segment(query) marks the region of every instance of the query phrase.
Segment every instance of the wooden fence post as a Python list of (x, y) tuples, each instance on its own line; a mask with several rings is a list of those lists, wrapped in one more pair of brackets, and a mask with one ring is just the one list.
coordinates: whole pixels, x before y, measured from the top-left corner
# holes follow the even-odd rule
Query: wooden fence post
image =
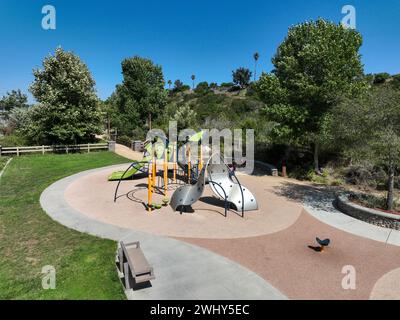
[(0, 145), (0, 158), (2, 155), (2, 145)]
[(19, 147), (17, 147), (17, 156), (19, 156)]
[(66, 154), (68, 154), (68, 146), (66, 146)]
[(45, 153), (45, 149), (43, 144), (42, 146), (42, 155), (46, 154)]
[(87, 150), (89, 154), (90, 152), (90, 144), (88, 142), (87, 146)]

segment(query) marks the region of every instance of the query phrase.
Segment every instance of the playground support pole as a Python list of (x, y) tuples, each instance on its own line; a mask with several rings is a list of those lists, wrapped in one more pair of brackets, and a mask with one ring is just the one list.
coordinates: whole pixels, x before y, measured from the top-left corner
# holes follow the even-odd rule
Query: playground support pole
[(167, 197), (168, 195), (167, 191), (168, 185), (168, 164), (167, 149), (165, 149), (165, 154), (163, 170), (164, 170), (163, 175), (164, 173), (164, 196)]
[(155, 186), (157, 182), (156, 181), (157, 177), (155, 176), (157, 176), (156, 171), (157, 173), (157, 162), (156, 164), (157, 159), (155, 158), (153, 158), (152, 172), (152, 176), (153, 180), (152, 178), (153, 187)]
[(176, 177), (177, 165), (178, 147), (177, 143), (175, 143), (173, 159), (173, 182), (176, 183)]
[(199, 171), (200, 173), (203, 167), (203, 157), (202, 148), (201, 139), (200, 141), (200, 145), (199, 143), (200, 148), (200, 152), (199, 165)]
[(188, 147), (188, 154), (187, 158), (188, 162), (188, 183), (190, 184), (191, 181), (190, 180), (191, 174), (190, 176), (191, 172), (191, 155), (190, 144)]
[(148, 211), (151, 212), (152, 210), (152, 191), (153, 193), (152, 187), (153, 189), (152, 184), (153, 179), (152, 174), (152, 170), (149, 168), (152, 168), (152, 164), (151, 161), (149, 165), (148, 176)]

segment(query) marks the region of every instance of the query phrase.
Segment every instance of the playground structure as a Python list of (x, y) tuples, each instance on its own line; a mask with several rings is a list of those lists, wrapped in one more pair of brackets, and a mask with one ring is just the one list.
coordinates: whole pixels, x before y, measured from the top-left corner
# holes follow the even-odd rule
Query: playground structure
[[(154, 209), (158, 209), (169, 204), (174, 211), (178, 211), (182, 214), (187, 208), (200, 199), (203, 194), (205, 186), (209, 185), (215, 196), (224, 202), (225, 217), (227, 217), (227, 211), (232, 208), (238, 212), (244, 217), (244, 211), (258, 210), (258, 205), (255, 197), (246, 187), (242, 186), (235, 173), (235, 167), (231, 168), (226, 164), (221, 156), (215, 154), (208, 158), (204, 166), (203, 152), (201, 145), (202, 131), (187, 139), (183, 149), (186, 162), (178, 160), (178, 146), (177, 142), (169, 144), (167, 140), (163, 142), (154, 140), (153, 143), (146, 142), (143, 160), (134, 162), (124, 171), (114, 172), (108, 178), (109, 182), (119, 180), (114, 195), (114, 203), (117, 199), (119, 186), (122, 180), (132, 179), (140, 173), (147, 175), (147, 199), (146, 208), (149, 213)], [(200, 147), (197, 151), (196, 162), (192, 162), (192, 153), (189, 142), (197, 142)], [(162, 204), (154, 203), (153, 196), (155, 192), (163, 194)], [(170, 187), (175, 189), (170, 200), (169, 196)], [(213, 164), (214, 159), (219, 160)]]
[[(205, 185), (209, 184), (214, 194), (220, 199), (224, 200), (225, 218), (227, 215), (228, 205), (232, 206), (233, 205), (236, 211), (241, 211), (242, 218), (244, 216), (244, 211), (258, 210), (258, 204), (253, 194), (245, 187), (241, 185), (239, 180), (234, 173), (234, 169), (230, 169), (225, 163), (217, 164), (210, 163), (215, 156), (215, 155), (209, 158), (205, 167), (201, 171), (198, 177), (196, 184), (192, 185), (185, 185), (178, 188), (174, 193), (171, 199), (170, 204), (175, 212), (178, 208), (181, 213), (186, 206), (189, 206), (199, 200), (203, 193)], [(207, 170), (207, 178), (205, 175)]]

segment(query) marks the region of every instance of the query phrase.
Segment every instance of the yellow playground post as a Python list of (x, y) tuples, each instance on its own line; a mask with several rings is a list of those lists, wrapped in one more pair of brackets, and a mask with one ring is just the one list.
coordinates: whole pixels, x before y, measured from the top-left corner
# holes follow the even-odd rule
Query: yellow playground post
[(152, 196), (153, 188), (152, 184), (153, 180), (152, 173), (153, 172), (152, 168), (152, 164), (150, 161), (149, 165), (148, 174), (148, 211), (151, 212), (152, 210)]
[(168, 161), (167, 148), (165, 148), (165, 154), (163, 167), (164, 185), (164, 196), (167, 197), (168, 195), (167, 191), (168, 185)]
[(203, 157), (202, 150), (202, 146), (200, 143), (200, 149), (199, 154), (200, 152), (199, 161), (199, 173), (201, 172), (203, 165)]

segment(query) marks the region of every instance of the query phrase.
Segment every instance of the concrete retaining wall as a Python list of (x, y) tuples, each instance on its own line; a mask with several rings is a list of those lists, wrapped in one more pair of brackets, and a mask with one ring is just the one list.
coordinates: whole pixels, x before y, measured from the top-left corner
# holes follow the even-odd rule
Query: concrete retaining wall
[(395, 229), (400, 230), (400, 216), (364, 207), (356, 204), (350, 201), (348, 194), (344, 194), (336, 197), (336, 205), (338, 209), (348, 215), (360, 220), (373, 224), (381, 226)]

